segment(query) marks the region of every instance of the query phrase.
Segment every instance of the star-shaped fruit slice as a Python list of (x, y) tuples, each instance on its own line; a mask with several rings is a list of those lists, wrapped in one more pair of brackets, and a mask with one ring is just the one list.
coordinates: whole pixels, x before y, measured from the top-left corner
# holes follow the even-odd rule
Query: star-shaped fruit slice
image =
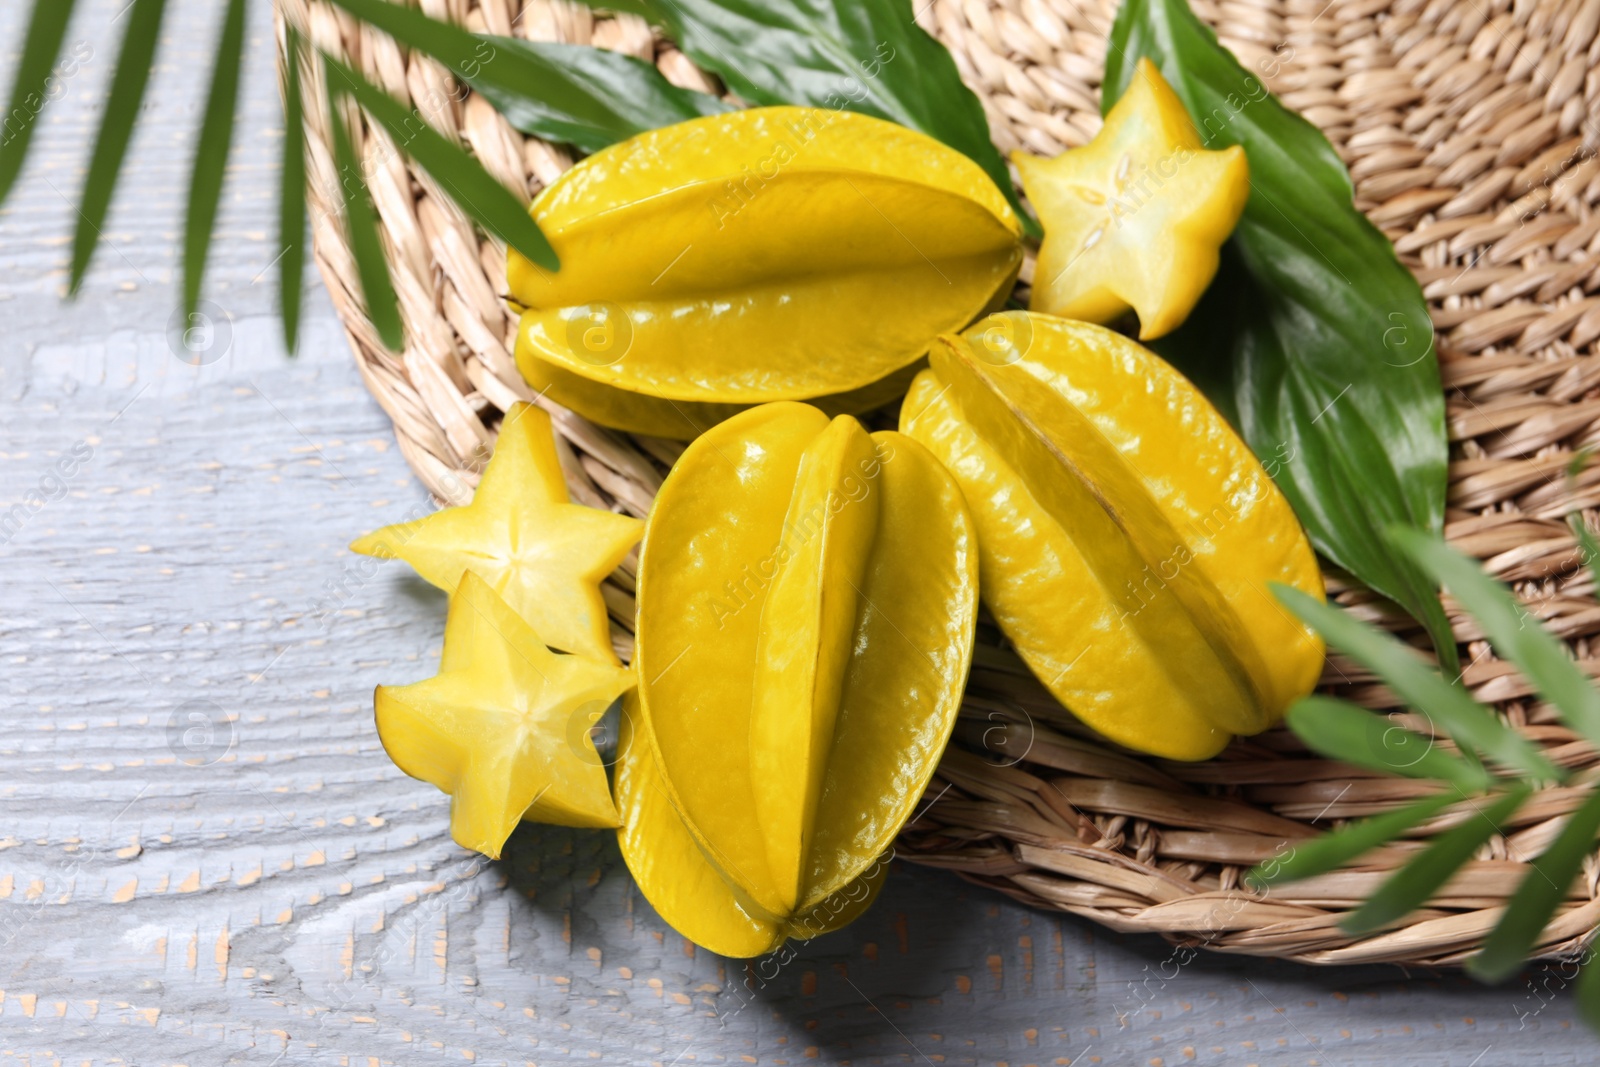
[(427, 582), (453, 592), (467, 572), (480, 576), (551, 647), (612, 664), (619, 663), (610, 641), (608, 617), (598, 584), (615, 569), (642, 534), (643, 523), (631, 517), (571, 503), (557, 454), (549, 414), (531, 404), (517, 404), (507, 413), (492, 457), (470, 505), (444, 509), (420, 520), (384, 527), (353, 542), (351, 550), (371, 556), (404, 558)]
[(1139, 315), (1141, 340), (1163, 336), (1183, 322), (1217, 271), (1220, 247), (1236, 226), (1251, 189), (1245, 151), (1236, 145), (1221, 151), (1208, 151), (1183, 104), (1150, 60), (1141, 58), (1126, 91), (1107, 115), (1102, 131), (1088, 144), (1048, 160), (1017, 151), (1012, 157), (1046, 232), (1034, 273), (1030, 310), (1107, 325), (1131, 309)]
[(478, 576), (468, 572), (451, 598), (439, 674), (406, 687), (379, 686), (374, 696), (379, 737), (393, 762), (409, 775), (431, 783), (451, 796), (451, 833), (457, 843), (495, 859), (520, 819), (569, 826), (605, 828), (620, 825), (604, 766), (591, 735), (592, 724), (615, 699), (634, 685), (633, 671), (582, 657), (551, 652), (529, 625)]

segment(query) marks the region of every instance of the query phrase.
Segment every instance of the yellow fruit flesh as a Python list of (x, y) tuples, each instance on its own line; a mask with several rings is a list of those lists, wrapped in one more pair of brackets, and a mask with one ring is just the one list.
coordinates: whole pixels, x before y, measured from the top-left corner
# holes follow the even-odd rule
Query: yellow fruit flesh
[(1218, 270), (1220, 247), (1237, 225), (1250, 192), (1248, 162), (1240, 146), (1208, 152), (1182, 103), (1148, 59), (1141, 59), (1127, 89), (1108, 115), (1100, 133), (1089, 144), (1047, 160), (1018, 151), (1011, 156), (1046, 233), (1034, 272), (1031, 311), (1108, 324), (1132, 308), (1139, 316), (1141, 339), (1159, 338), (1183, 322)]
[(442, 509), (420, 520), (385, 527), (360, 538), (350, 546), (357, 553), (405, 560), (428, 582), (453, 593), (466, 572), (482, 577), (551, 647), (614, 664), (618, 662), (610, 640), (609, 620), (599, 587), (639, 539), (643, 526), (636, 518), (571, 503), (557, 455), (549, 415), (531, 404), (518, 404), (507, 413), (495, 451), (469, 506)]
[(573, 730), (575, 721), (586, 727), (591, 710), (602, 710), (635, 682), (631, 671), (549, 651), (530, 627), (483, 580), (468, 572), (452, 598), (439, 674), (410, 686), (378, 686), (375, 696), (377, 730), (386, 750), (398, 768), (451, 794), (451, 832), (457, 843), (495, 858), (520, 819), (580, 827), (610, 827), (619, 824), (604, 769), (586, 729)]

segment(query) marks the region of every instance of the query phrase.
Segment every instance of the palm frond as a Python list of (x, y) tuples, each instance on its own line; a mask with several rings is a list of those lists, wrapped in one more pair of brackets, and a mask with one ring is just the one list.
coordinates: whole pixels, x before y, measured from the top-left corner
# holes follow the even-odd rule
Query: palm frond
[[(1388, 719), (1329, 697), (1309, 697), (1290, 710), (1288, 724), (1315, 751), (1371, 769), (1439, 782), (1441, 791), (1398, 810), (1347, 825), (1322, 838), (1298, 845), (1286, 859), (1264, 862), (1246, 877), (1262, 888), (1330, 870), (1399, 839), (1448, 805), (1459, 802), (1470, 813), (1412, 857), (1341, 925), (1356, 936), (1372, 933), (1425, 905), (1495, 835), (1502, 834), (1534, 792), (1567, 778), (1546, 756), (1453, 681), (1445, 679), (1400, 642), (1340, 610), (1282, 588), (1279, 598), (1336, 648), (1368, 668), (1419, 714), (1438, 724), (1469, 755), (1477, 752), (1497, 768), (1444, 758), (1425, 736), (1393, 726), (1374, 739)], [(1507, 589), (1484, 574), (1474, 562), (1435, 538), (1397, 530), (1390, 542), (1445, 588), (1478, 621), (1498, 654), (1515, 665), (1573, 731), (1600, 748), (1600, 696), (1563, 646)], [(1487, 981), (1504, 980), (1535, 950), (1600, 835), (1600, 784), (1583, 782), (1582, 801), (1554, 842), (1533, 860), (1484, 946), (1469, 965), (1473, 974)], [(1588, 966), (1578, 988), (1579, 1011), (1600, 1026), (1600, 980)], [(1574, 521), (1574, 532), (1593, 567), (1600, 548), (1583, 523)]]
[(184, 305), (186, 317), (192, 317), (198, 308), (202, 282), (231, 147), (241, 69), (246, 10), (245, 0), (229, 0), (219, 36), (208, 95), (195, 147), (188, 201), (184, 243)]
[(1600, 749), (1600, 695), (1555, 636), (1540, 626), (1505, 587), (1493, 581), (1468, 559), (1419, 531), (1397, 530), (1392, 537), (1479, 622), (1498, 653), (1513, 664), (1539, 688), (1540, 695), (1559, 708), (1568, 724), (1593, 745)]
[(393, 37), (398, 42), (437, 61), (479, 91), (519, 128), (590, 152), (647, 129), (730, 109), (715, 97), (674, 87), (649, 63), (591, 47), (528, 42), (504, 37), (479, 36), (459, 27), (435, 21), (418, 10), (383, 0), (330, 0), (335, 5)]
[(167, 0), (133, 0), (110, 91), (88, 168), (78, 210), (68, 293), (77, 294), (98, 242), (147, 86), (165, 7)]
[(1375, 712), (1341, 700), (1323, 696), (1310, 696), (1299, 702), (1289, 713), (1290, 725), (1307, 745), (1326, 755), (1369, 770), (1413, 778), (1432, 779), (1448, 783), (1461, 795), (1487, 790), (1492, 780), (1481, 764), (1468, 754), (1456, 755), (1438, 747), (1433, 738), (1408, 729)]
[(1530, 795), (1531, 789), (1524, 785), (1517, 785), (1484, 808), (1469, 802), (1469, 814), (1460, 823), (1434, 838), (1430, 844), (1391, 875), (1365, 903), (1341, 923), (1346, 932), (1359, 936), (1373, 932), (1422, 907), (1492, 837), (1501, 833), (1506, 822)]
[(75, 5), (75, 0), (35, 0), (7, 108), (0, 120), (0, 203), (8, 195), (24, 164), (35, 125), (50, 93), (48, 82)]
[(1538, 857), (1509, 902), (1505, 912), (1469, 969), (1485, 981), (1498, 982), (1514, 973), (1551, 918), (1578, 874), (1584, 860), (1594, 849), (1596, 835), (1600, 830), (1600, 790), (1592, 790), (1583, 805), (1571, 816), (1554, 843)]
[(1373, 669), (1405, 702), (1435, 720), (1464, 750), (1477, 752), (1509, 769), (1540, 779), (1556, 779), (1560, 774), (1534, 746), (1470, 697), (1462, 687), (1443, 677), (1410, 649), (1392, 636), (1361, 624), (1351, 616), (1295, 589), (1276, 586), (1275, 591), (1289, 609), (1324, 635), (1329, 644)]
[(279, 277), (280, 312), (286, 350), (292, 354), (296, 351), (301, 303), (305, 254), (304, 245), (306, 226), (306, 178), (303, 90), (301, 79), (304, 47), (302, 35), (293, 24), (286, 24), (284, 75), (284, 134), (279, 202), (279, 238), (280, 242)]
[(366, 311), (383, 344), (393, 351), (399, 351), (403, 343), (403, 328), (397, 300), (377, 226), (376, 209), (372, 203), (365, 175), (353, 145), (342, 108), (342, 94), (330, 76), (327, 80), (327, 109), (348, 239), (366, 304)]
[(326, 53), (323, 58), (332, 92), (351, 95), (369, 116), (429, 174), (465, 212), (490, 233), (502, 239), (527, 258), (550, 271), (559, 270), (559, 260), (547, 239), (519, 200), (462, 149), (355, 70)]
[[(502, 186), (476, 159), (350, 67), (334, 59), (329, 101), (354, 99), (363, 113), (392, 137), (469, 217), (544, 268), (558, 270), (556, 255), (515, 194)], [(68, 295), (79, 293), (101, 236), (155, 60), (166, 0), (134, 0), (87, 170), (73, 244)], [(249, 7), (247, 0), (228, 0), (220, 27), (204, 110), (194, 145), (183, 237), (183, 299), (186, 316), (197, 313), (232, 146)], [(526, 112), (542, 107), (619, 127), (629, 121), (603, 111), (601, 94), (573, 79), (563, 85), (536, 51), (490, 44), (482, 37), (400, 5), (380, 1), (366, 5), (367, 12), (406, 31), (401, 43), (419, 43), (422, 52), (452, 63), (464, 79), (478, 74), (484, 55), (506, 57), (494, 64), (498, 101)], [(304, 128), (306, 43), (298, 27), (285, 26), (283, 173), (279, 199), (280, 259), (280, 307), (286, 347), (292, 352), (297, 342), (305, 255), (307, 148)], [(334, 114), (329, 126), (362, 296), (382, 343), (396, 350), (404, 341), (397, 300), (377, 230), (376, 215), (346, 115)], [(74, 6), (73, 0), (35, 0), (7, 115), (0, 122), (0, 202), (23, 168), (37, 118), (49, 95), (48, 83)], [(659, 111), (667, 123), (674, 109), (707, 114), (723, 107), (720, 102), (668, 86), (658, 97), (667, 104), (633, 117), (636, 122)], [(587, 68), (637, 80), (650, 77), (604, 60)], [(538, 92), (554, 85), (551, 99), (536, 99)]]
[(1455, 790), (1445, 790), (1423, 798), (1396, 810), (1354, 822), (1306, 842), (1296, 843), (1287, 853), (1264, 862), (1249, 873), (1247, 880), (1254, 888), (1262, 889), (1328, 872), (1399, 838), (1459, 799)]

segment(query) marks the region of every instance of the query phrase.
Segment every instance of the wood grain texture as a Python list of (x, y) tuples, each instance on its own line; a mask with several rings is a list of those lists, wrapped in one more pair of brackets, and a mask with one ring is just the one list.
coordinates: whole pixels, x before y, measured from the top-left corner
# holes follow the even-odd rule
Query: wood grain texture
[[(1575, 1025), (1559, 971), (1486, 990), (1457, 975), (1404, 975), (1391, 968), (1320, 970), (1183, 952), (1153, 939), (1115, 937), (1074, 919), (1033, 912), (936, 872), (898, 865), (877, 905), (858, 924), (749, 971), (689, 947), (640, 899), (607, 835), (523, 827), (500, 863), (482, 863), (449, 842), (446, 799), (392, 767), (371, 728), (371, 688), (430, 674), (442, 639), (443, 599), (398, 566), (353, 557), (343, 548), (356, 533), (401, 518), (424, 501), (355, 371), (327, 301), (312, 279), (300, 357), (280, 353), (271, 291), (278, 118), (266, 5), (253, 4), (239, 150), (231, 167), (207, 295), (231, 315), (231, 344), (214, 365), (193, 369), (168, 350), (181, 200), (218, 5), (191, 0), (171, 4), (161, 64), (104, 245), (77, 304), (59, 302), (80, 166), (115, 49), (119, 0), (84, 0), (70, 36), (94, 53), (47, 112), (34, 163), (0, 218), (0, 518), (22, 504), (25, 517), (0, 548), (0, 652), (7, 698), (0, 710), (0, 1064), (239, 1064), (862, 1063), (1179, 1065), (1589, 1064), (1594, 1038)], [(0, 3), (1, 80), (7, 84), (26, 4)]]

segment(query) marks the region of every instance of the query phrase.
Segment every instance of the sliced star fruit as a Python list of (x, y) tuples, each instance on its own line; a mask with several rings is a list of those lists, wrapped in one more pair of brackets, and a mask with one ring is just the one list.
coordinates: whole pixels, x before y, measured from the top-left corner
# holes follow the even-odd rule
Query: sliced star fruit
[(619, 565), (642, 534), (643, 523), (631, 517), (571, 503), (556, 449), (549, 414), (532, 404), (517, 404), (506, 414), (495, 449), (470, 505), (443, 509), (419, 520), (383, 527), (352, 543), (354, 552), (384, 558), (402, 558), (430, 583), (452, 592), (467, 572), (483, 578), (551, 647), (614, 664), (619, 662), (611, 644), (609, 622), (598, 584)]
[(406, 686), (378, 686), (375, 696), (376, 723), (384, 748), (401, 771), (432, 784), (451, 796), (451, 834), (458, 844), (496, 859), (518, 821), (526, 820), (567, 826), (605, 828), (619, 825), (606, 774), (589, 729), (595, 716), (635, 683), (632, 671), (580, 657), (552, 653), (531, 627), (496, 594), (486, 581), (468, 572), (451, 598), (439, 672), (432, 678)]

